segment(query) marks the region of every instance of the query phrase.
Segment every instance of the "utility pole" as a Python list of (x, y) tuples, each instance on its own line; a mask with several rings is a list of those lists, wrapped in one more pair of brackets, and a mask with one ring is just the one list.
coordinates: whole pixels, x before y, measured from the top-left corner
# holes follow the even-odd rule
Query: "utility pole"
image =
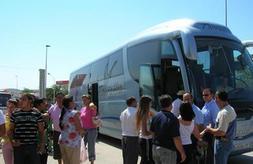
[(225, 0), (225, 25), (227, 28), (227, 0)]
[(49, 45), (44, 46), (46, 47), (46, 51), (45, 64), (45, 77), (44, 84), (45, 82), (44, 95), (46, 99), (46, 95), (47, 81), (47, 58), (48, 52), (48, 48), (52, 46)]

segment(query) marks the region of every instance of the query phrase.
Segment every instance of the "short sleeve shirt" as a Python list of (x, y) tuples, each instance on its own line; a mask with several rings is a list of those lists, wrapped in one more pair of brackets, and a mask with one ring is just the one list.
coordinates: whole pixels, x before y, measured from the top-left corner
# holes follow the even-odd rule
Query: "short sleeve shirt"
[(79, 133), (76, 129), (74, 117), (77, 112), (78, 111), (72, 110), (68, 110), (65, 114), (62, 121), (63, 125), (63, 129), (59, 137), (59, 144), (63, 144), (68, 146), (69, 147), (80, 147), (81, 141), (81, 137)]
[(41, 114), (38, 110), (34, 109), (32, 109), (29, 111), (23, 111), (22, 109), (18, 109), (13, 113), (12, 114), (10, 119), (11, 123), (15, 124), (14, 137), (12, 137), (16, 140), (19, 140), (22, 145), (26, 145), (37, 144), (38, 140), (38, 136), (37, 138), (38, 132), (38, 123), (40, 123), (44, 122)]
[(61, 112), (61, 108), (56, 104), (52, 105), (48, 111), (48, 112), (53, 123), (53, 130), (56, 131), (61, 132), (61, 130), (59, 126), (59, 120)]
[(179, 109), (182, 103), (182, 100), (178, 98), (176, 99), (172, 102), (172, 111), (171, 112), (177, 117), (178, 117), (180, 113)]
[(129, 107), (127, 108), (121, 113), (120, 118), (122, 131), (122, 135), (125, 136), (138, 136), (138, 131), (136, 127), (136, 110), (137, 112), (136, 108), (132, 107)]
[(217, 129), (218, 129), (224, 132), (227, 132), (229, 125), (232, 121), (236, 119), (236, 114), (232, 106), (228, 105), (226, 106), (218, 113), (216, 123), (217, 121), (218, 125)]
[(174, 114), (168, 111), (163, 111), (165, 110), (158, 112), (153, 118), (151, 123), (150, 130), (154, 133), (153, 144), (169, 149), (174, 150), (172, 151), (176, 150), (173, 140), (174, 137), (180, 137), (179, 127), (179, 123), (178, 119), (174, 116)]
[(194, 120), (195, 124), (199, 125), (204, 124), (204, 116), (200, 109), (194, 104), (192, 106), (193, 111), (195, 115), (195, 116)]
[(212, 101), (205, 103), (205, 104), (201, 111), (202, 111), (202, 112), (204, 116), (204, 126), (206, 126), (210, 124), (212, 124), (212, 126), (213, 128), (216, 122), (217, 115), (219, 111), (219, 109), (215, 101), (214, 100), (210, 100)]
[(93, 124), (92, 117), (96, 117), (96, 112), (97, 114), (96, 110), (89, 107), (83, 107), (80, 112), (81, 112), (80, 119), (81, 119), (82, 127), (86, 129), (91, 129), (96, 128), (96, 125)]

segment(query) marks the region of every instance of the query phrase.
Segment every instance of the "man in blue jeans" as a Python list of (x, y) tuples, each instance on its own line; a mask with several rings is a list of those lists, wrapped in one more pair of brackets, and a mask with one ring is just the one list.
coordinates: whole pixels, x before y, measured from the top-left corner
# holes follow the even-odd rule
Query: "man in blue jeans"
[(233, 107), (229, 105), (228, 100), (228, 94), (224, 91), (217, 91), (215, 96), (216, 100), (215, 100), (220, 109), (220, 110), (217, 116), (215, 128), (208, 127), (206, 128), (206, 132), (208, 132), (214, 135), (215, 137), (215, 142), (216, 146), (215, 153), (215, 158), (216, 164), (227, 164), (228, 157), (231, 152), (233, 148), (233, 140), (235, 136), (236, 130), (236, 118), (237, 116)]

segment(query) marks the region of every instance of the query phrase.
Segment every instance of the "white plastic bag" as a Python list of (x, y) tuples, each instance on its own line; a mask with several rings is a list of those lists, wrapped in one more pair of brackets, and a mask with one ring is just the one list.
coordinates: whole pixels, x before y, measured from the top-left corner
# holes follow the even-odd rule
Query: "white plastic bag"
[(86, 163), (84, 162), (86, 161), (88, 157), (87, 158), (87, 153), (83, 138), (81, 139), (80, 154), (80, 164)]

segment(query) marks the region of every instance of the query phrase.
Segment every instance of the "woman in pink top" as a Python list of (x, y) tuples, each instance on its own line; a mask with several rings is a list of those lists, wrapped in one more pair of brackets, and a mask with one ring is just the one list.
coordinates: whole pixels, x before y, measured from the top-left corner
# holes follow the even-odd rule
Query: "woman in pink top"
[(97, 131), (97, 127), (96, 123), (97, 119), (96, 114), (97, 116), (97, 110), (96, 106), (92, 103), (91, 102), (91, 97), (88, 95), (83, 95), (82, 98), (84, 107), (81, 109), (81, 114), (80, 119), (81, 117), (82, 127), (85, 129), (86, 133), (84, 138), (85, 146), (88, 142), (88, 155), (90, 163), (93, 164), (95, 159), (96, 159), (95, 148), (95, 144), (98, 132)]

